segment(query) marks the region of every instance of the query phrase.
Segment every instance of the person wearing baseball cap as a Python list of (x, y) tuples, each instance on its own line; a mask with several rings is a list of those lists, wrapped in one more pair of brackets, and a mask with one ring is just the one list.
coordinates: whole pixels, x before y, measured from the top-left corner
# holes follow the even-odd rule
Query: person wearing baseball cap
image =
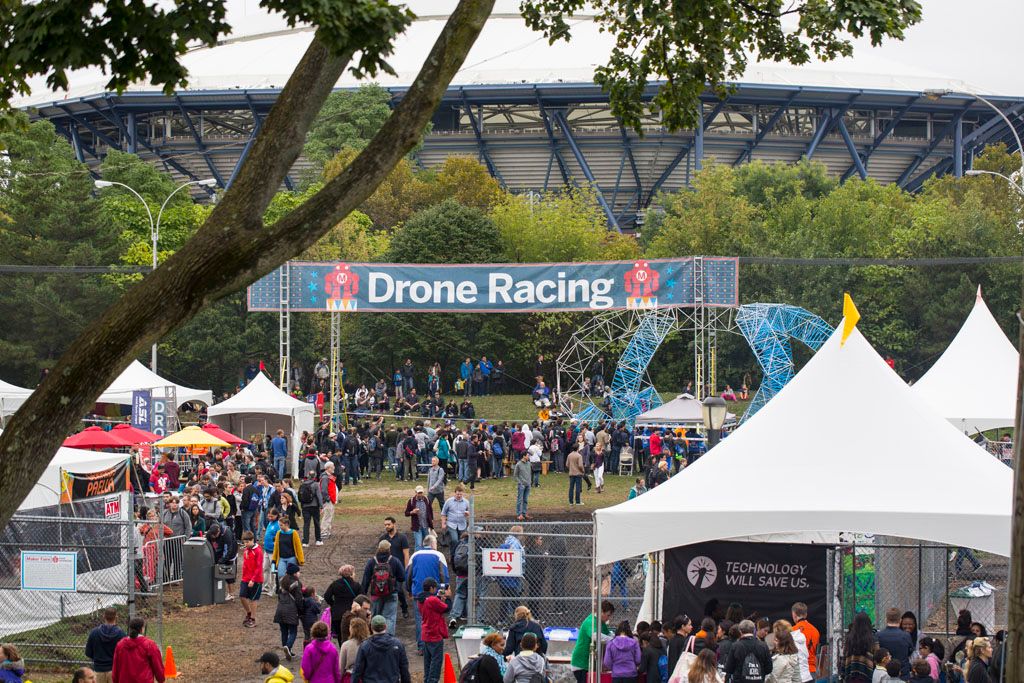
[(414, 496), (408, 500), (404, 515), (411, 518), (411, 527), (415, 544), (415, 550), (422, 550), (424, 538), (433, 530), (434, 525), (432, 505), (426, 495), (423, 486), (416, 486)]
[(278, 655), (271, 651), (266, 651), (257, 661), (261, 666), (261, 675), (265, 676), (264, 683), (291, 683), (294, 679), (294, 675), (285, 667), (281, 665)]
[(372, 635), (360, 645), (352, 671), (351, 683), (411, 683), (411, 679), (406, 651), (402, 642), (387, 632), (388, 622), (382, 615), (375, 615), (370, 622)]

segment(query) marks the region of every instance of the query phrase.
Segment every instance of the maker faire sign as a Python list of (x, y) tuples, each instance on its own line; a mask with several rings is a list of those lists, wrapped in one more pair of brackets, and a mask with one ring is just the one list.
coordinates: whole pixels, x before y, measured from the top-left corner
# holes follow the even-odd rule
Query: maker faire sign
[[(400, 264), (290, 262), (287, 300), (290, 311), (389, 312), (483, 312), (506, 313), (538, 311), (571, 311), (689, 307), (696, 305), (694, 258), (677, 259), (535, 264)], [(738, 305), (738, 261), (733, 257), (703, 257), (701, 272), (704, 306), (733, 307)], [(250, 311), (281, 311), (281, 268), (248, 287), (248, 307)]]

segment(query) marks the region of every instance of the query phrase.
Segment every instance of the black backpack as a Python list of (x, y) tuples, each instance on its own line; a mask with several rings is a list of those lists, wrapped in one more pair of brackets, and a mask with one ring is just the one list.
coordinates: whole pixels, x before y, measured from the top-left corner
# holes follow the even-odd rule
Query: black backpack
[(461, 542), (456, 549), (452, 559), (453, 569), (457, 572), (468, 572), (469, 558), (469, 547), (468, 542)]
[(470, 660), (462, 669), (459, 678), (459, 683), (474, 683), (477, 681), (478, 675), (483, 658), (489, 655), (480, 655)]
[(755, 651), (751, 650), (746, 655), (741, 663), (739, 669), (734, 675), (733, 680), (737, 683), (764, 683), (765, 677), (762, 668), (762, 664)]
[(306, 481), (301, 484), (298, 494), (299, 501), (303, 505), (315, 505), (316, 497), (312, 482)]

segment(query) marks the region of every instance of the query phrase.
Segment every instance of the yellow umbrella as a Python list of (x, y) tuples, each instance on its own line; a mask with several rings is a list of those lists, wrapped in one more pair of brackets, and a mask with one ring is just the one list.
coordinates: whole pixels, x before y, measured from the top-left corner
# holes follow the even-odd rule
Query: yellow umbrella
[(197, 426), (189, 426), (180, 431), (170, 435), (155, 443), (154, 446), (161, 447), (231, 447), (227, 442), (213, 435)]

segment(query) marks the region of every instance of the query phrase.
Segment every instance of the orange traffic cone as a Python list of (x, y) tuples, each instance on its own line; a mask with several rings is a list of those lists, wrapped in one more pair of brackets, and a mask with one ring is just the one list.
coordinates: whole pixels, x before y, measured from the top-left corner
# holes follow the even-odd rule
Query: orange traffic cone
[(166, 679), (176, 679), (178, 675), (172, 648), (169, 644), (166, 649), (165, 667), (165, 671), (164, 675)]
[(454, 671), (453, 665), (449, 654), (446, 652), (444, 660), (443, 679), (443, 683), (457, 683), (457, 680)]

